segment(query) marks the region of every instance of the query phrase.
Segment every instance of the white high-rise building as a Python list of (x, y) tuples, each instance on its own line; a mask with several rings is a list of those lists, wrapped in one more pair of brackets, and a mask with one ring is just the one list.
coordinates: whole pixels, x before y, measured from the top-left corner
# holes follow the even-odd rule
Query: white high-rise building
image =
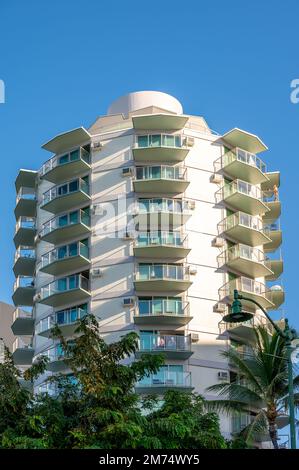
[[(98, 318), (103, 336), (109, 343), (132, 330), (140, 334), (140, 352), (164, 352), (166, 365), (155, 375), (135, 385), (138, 392), (162, 393), (169, 388), (195, 391), (207, 396), (206, 388), (235, 374), (220, 353), (232, 343), (245, 350), (252, 339), (252, 323), (266, 322), (261, 312), (255, 309), (252, 303), (245, 304), (248, 311), (254, 313), (254, 322), (230, 325), (222, 321), (235, 289), (258, 301), (268, 310), (276, 310), (283, 303), (284, 293), (278, 279), (284, 267), (278, 251), (282, 237), (278, 221), (281, 209), (278, 193), (280, 178), (279, 172), (267, 172), (265, 163), (256, 155), (268, 149), (258, 136), (236, 128), (220, 136), (211, 130), (203, 117), (184, 114), (181, 104), (173, 97), (160, 92), (145, 91), (128, 94), (112, 103), (106, 116), (100, 117), (87, 129), (82, 127), (60, 134), (42, 146), (53, 155), (38, 171), (21, 170), (16, 180), (17, 198), (15, 213), (17, 219), (15, 236), (16, 254), (14, 269), (16, 276), (13, 297), (16, 309), (13, 327), (19, 338), (14, 353), (19, 364), (24, 366), (43, 353), (49, 357), (48, 374), (67, 371), (60, 346), (50, 339), (50, 329), (57, 322), (66, 337), (71, 338), (79, 318), (91, 312)], [(222, 418), (222, 431), (228, 436), (251, 417), (244, 415), (244, 421)], [(35, 391), (47, 390), (46, 375), (35, 384)]]

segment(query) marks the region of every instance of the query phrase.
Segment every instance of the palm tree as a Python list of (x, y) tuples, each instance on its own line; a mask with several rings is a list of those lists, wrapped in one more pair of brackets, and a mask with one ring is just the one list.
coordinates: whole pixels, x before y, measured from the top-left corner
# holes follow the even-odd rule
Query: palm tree
[[(265, 325), (254, 328), (255, 343), (250, 347), (249, 353), (245, 354), (232, 347), (222, 353), (236, 371), (239, 380), (231, 382), (224, 382), (211, 386), (206, 390), (218, 393), (219, 399), (209, 401), (207, 405), (212, 410), (228, 414), (235, 413), (248, 413), (254, 410), (254, 414), (251, 423), (243, 429), (241, 433), (245, 438), (247, 444), (251, 444), (255, 440), (265, 435), (268, 430), (274, 449), (278, 449), (277, 418), (288, 411), (288, 379), (285, 340), (275, 332), (271, 335)], [(294, 384), (295, 407), (299, 408), (299, 376), (295, 376), (293, 380)]]

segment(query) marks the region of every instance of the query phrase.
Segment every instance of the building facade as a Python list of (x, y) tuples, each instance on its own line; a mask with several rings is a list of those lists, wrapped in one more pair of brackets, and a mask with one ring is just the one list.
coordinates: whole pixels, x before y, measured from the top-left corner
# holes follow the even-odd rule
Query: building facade
[[(162, 393), (168, 389), (193, 390), (211, 398), (206, 392), (207, 387), (231, 376), (230, 366), (220, 353), (230, 345), (245, 349), (252, 339), (252, 324), (265, 323), (263, 315), (250, 304), (245, 307), (254, 314), (254, 321), (246, 324), (228, 325), (222, 321), (235, 289), (260, 302), (269, 310), (277, 310), (284, 301), (284, 291), (278, 280), (284, 267), (279, 251), (282, 238), (279, 222), (281, 206), (278, 196), (280, 172), (268, 172), (265, 163), (256, 155), (268, 149), (257, 136), (236, 128), (220, 136), (211, 130), (203, 117), (184, 114), (181, 104), (174, 97), (158, 92), (135, 92), (119, 99), (111, 105), (106, 116), (100, 117), (87, 129), (83, 127), (60, 134), (42, 146), (53, 155), (38, 171), (20, 170), (16, 182), (15, 281), (13, 299), (16, 308), (13, 327), (18, 341), (14, 353), (20, 364), (29, 363), (41, 355), (49, 356), (48, 372), (35, 385), (36, 392), (48, 390), (47, 375), (67, 370), (60, 345), (50, 338), (50, 330), (57, 322), (66, 338), (71, 339), (79, 319), (90, 312), (97, 316), (103, 337), (110, 343), (131, 330), (140, 334), (140, 352), (164, 353), (165, 364), (158, 373), (135, 385), (139, 393)], [(222, 417), (222, 431), (228, 436), (243, 424), (236, 420)]]

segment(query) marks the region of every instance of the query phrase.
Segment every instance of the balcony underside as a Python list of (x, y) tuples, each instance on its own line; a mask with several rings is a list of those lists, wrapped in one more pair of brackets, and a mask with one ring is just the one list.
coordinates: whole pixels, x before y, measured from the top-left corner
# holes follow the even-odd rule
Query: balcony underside
[(22, 245), (25, 246), (33, 246), (34, 244), (35, 237), (36, 233), (36, 230), (31, 228), (26, 228), (20, 227), (17, 231), (14, 237), (14, 243), (16, 248), (17, 248)]
[(266, 262), (267, 265), (272, 272), (274, 274), (270, 274), (266, 276), (267, 278), (267, 280), (274, 280), (278, 278), (282, 274), (283, 270), (283, 261), (281, 260), (270, 260)]
[(23, 257), (19, 257), (16, 261), (13, 267), (13, 271), (15, 275), (15, 276), (22, 275), (27, 276), (31, 276), (34, 274), (35, 268), (36, 259), (34, 258)]
[(232, 339), (238, 339), (249, 343), (254, 341), (255, 340), (255, 336), (254, 331), (252, 326), (240, 323), (238, 325), (237, 323), (233, 326), (228, 326), (227, 330), (226, 330), (229, 335)]
[(254, 166), (247, 164), (236, 159), (230, 163), (226, 165), (223, 169), (226, 174), (230, 176), (234, 179), (239, 179), (248, 182), (252, 184), (259, 184), (268, 181), (267, 177), (261, 170)]
[(185, 259), (191, 250), (191, 249), (180, 246), (158, 245), (150, 245), (152, 246), (134, 247), (134, 256), (139, 257), (153, 259), (157, 258), (160, 259)]
[(41, 240), (46, 241), (52, 244), (61, 244), (71, 239), (74, 239), (80, 236), (88, 235), (90, 232), (90, 228), (82, 223), (78, 223), (72, 225), (62, 226), (55, 229), (41, 237)]
[(53, 372), (60, 372), (65, 370), (69, 368), (68, 367), (63, 359), (56, 359), (58, 360), (53, 360), (48, 363), (47, 366), (47, 370)]
[(17, 177), (15, 181), (16, 192), (18, 193), (21, 188), (21, 187), (30, 188), (35, 188), (36, 180), (38, 175), (37, 171), (28, 170), (24, 169), (20, 169)]
[(235, 241), (251, 246), (257, 246), (262, 245), (270, 241), (270, 238), (261, 231), (250, 228), (239, 224), (232, 227), (226, 230), (224, 234)]
[(160, 213), (140, 213), (135, 216), (138, 221), (139, 225), (139, 231), (146, 231), (150, 227), (153, 231), (157, 228), (168, 230), (169, 228), (173, 228), (180, 227), (186, 223), (192, 215), (189, 213), (174, 213), (176, 214), (164, 212)]
[(18, 365), (31, 365), (33, 357), (34, 352), (32, 348), (18, 348), (13, 352), (12, 356), (15, 364)]
[(154, 394), (163, 395), (166, 391), (171, 390), (177, 390), (181, 392), (191, 393), (190, 392), (195, 388), (191, 386), (178, 385), (170, 384), (167, 384), (163, 385), (135, 386), (135, 392), (141, 394), (150, 394), (148, 395)]
[(144, 147), (140, 148), (133, 148), (133, 157), (135, 161), (140, 162), (154, 162), (152, 163), (168, 162), (172, 163), (185, 161), (184, 160), (189, 152), (188, 148), (161, 147), (160, 147)]
[[(239, 293), (244, 296), (256, 301), (261, 304), (263, 308), (273, 310), (274, 304), (270, 299), (271, 294), (265, 293), (264, 295), (257, 293), (248, 292), (239, 288)], [(251, 309), (254, 308), (257, 310), (259, 308), (249, 301), (242, 299), (242, 305), (247, 308)], [(229, 295), (228, 295), (223, 299), (221, 300), (224, 300), (230, 304), (232, 304), (232, 303), (234, 299), (233, 294), (233, 287), (230, 291)]]
[(88, 203), (91, 199), (89, 195), (81, 191), (78, 191), (73, 193), (58, 197), (41, 206), (42, 209), (55, 214), (67, 211), (80, 205), (84, 203)]
[(19, 317), (20, 318), (16, 318), (11, 327), (12, 331), (15, 336), (30, 336), (33, 334), (34, 326), (34, 320), (33, 318)]
[[(79, 324), (79, 321), (75, 321), (75, 322), (68, 324), (62, 325), (64, 324), (59, 324), (58, 326), (61, 331), (62, 335), (66, 337), (71, 336), (73, 335)], [(42, 336), (48, 338), (52, 335), (51, 334), (52, 327), (39, 333), (39, 336)], [(53, 323), (53, 327), (55, 326)]]
[(78, 288), (79, 289), (74, 289), (67, 291), (54, 294), (43, 299), (39, 300), (39, 303), (47, 305), (54, 307), (63, 306), (71, 303), (88, 301), (90, 297), (90, 293), (84, 289)]
[(144, 193), (148, 193), (155, 194), (153, 193), (166, 194), (176, 194), (183, 193), (186, 189), (190, 183), (187, 181), (181, 180), (159, 179), (149, 179), (147, 180), (136, 180), (133, 182), (134, 190), (135, 192)]
[(41, 268), (40, 271), (53, 275), (62, 275), (62, 274), (77, 270), (81, 270), (84, 268), (88, 268), (90, 261), (86, 258), (80, 255), (72, 257), (68, 257), (53, 262)]
[(267, 150), (267, 146), (263, 143), (259, 137), (255, 135), (241, 129), (237, 128), (233, 128), (222, 136), (222, 139), (234, 148), (240, 148), (254, 154)]
[(260, 200), (256, 198), (252, 197), (240, 192), (236, 191), (236, 192), (224, 198), (225, 203), (237, 210), (243, 212), (253, 215), (263, 214), (268, 210), (268, 206)]
[(263, 246), (265, 252), (270, 252), (274, 251), (281, 245), (282, 241), (282, 231), (280, 230), (276, 230), (274, 231), (270, 231), (268, 234), (271, 240), (270, 242), (265, 244), (264, 247)]
[(158, 314), (156, 315), (138, 315), (134, 316), (134, 323), (138, 325), (150, 325), (154, 324), (161, 325), (172, 325), (178, 327), (183, 326), (187, 324), (191, 321), (193, 317), (185, 315)]
[(227, 262), (226, 264), (229, 268), (253, 278), (258, 277), (264, 277), (268, 275), (273, 274), (271, 270), (264, 264), (260, 262), (257, 262), (240, 257), (233, 260)]
[(75, 160), (77, 161), (70, 162), (60, 165), (58, 165), (51, 170), (46, 173), (42, 178), (53, 183), (58, 184), (62, 182), (66, 181), (70, 178), (70, 174), (74, 178), (77, 176), (84, 174), (90, 170), (90, 165), (83, 160)]
[(278, 188), (280, 185), (280, 172), (278, 171), (276, 172), (266, 172), (265, 175), (267, 176), (268, 180), (268, 181), (262, 183), (261, 186), (261, 190), (263, 191), (272, 190), (275, 184)]
[(172, 131), (181, 130), (186, 124), (190, 116), (179, 115), (163, 114), (153, 114), (149, 115), (132, 116), (133, 125), (134, 129), (139, 130), (145, 130), (150, 131), (154, 130), (167, 131)]
[(37, 201), (35, 200), (28, 199), (24, 199), (20, 198), (15, 207), (14, 212), (16, 220), (17, 219), (21, 216), (33, 217), (36, 215), (36, 211)]
[(175, 292), (179, 293), (184, 292), (192, 285), (192, 281), (180, 280), (171, 280), (159, 279), (153, 280), (140, 280), (134, 281), (135, 289), (138, 292)]
[(156, 349), (158, 350), (148, 350), (136, 351), (135, 356), (138, 360), (143, 354), (151, 354), (155, 355), (162, 354), (166, 359), (177, 360), (186, 360), (194, 353), (191, 351), (184, 351), (166, 350), (162, 350)]
[(281, 202), (279, 201), (273, 201), (271, 202), (267, 202), (267, 204), (266, 204), (269, 209), (269, 211), (265, 213), (263, 217), (263, 221), (266, 223), (269, 223), (278, 219), (281, 214)]
[(32, 306), (33, 304), (33, 298), (35, 294), (35, 288), (33, 287), (17, 287), (12, 296), (12, 300), (13, 300), (15, 306), (23, 305), (24, 306)]

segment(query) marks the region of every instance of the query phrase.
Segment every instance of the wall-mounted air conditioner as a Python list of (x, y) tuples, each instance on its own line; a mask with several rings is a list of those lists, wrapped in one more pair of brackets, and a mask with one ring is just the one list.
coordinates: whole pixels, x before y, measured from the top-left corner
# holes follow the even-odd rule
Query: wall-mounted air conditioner
[(191, 333), (191, 342), (193, 343), (197, 343), (199, 340), (199, 334), (197, 333)]
[(227, 381), (229, 380), (229, 372), (227, 371), (219, 371), (218, 374), (218, 380), (222, 380)]
[(188, 147), (193, 147), (195, 142), (195, 141), (194, 137), (186, 136), (188, 137), (185, 137), (184, 141), (184, 145)]
[(41, 295), (42, 294), (39, 293), (35, 294), (33, 298), (33, 302), (39, 302), (41, 299)]
[(211, 175), (210, 180), (211, 183), (220, 184), (223, 182), (223, 179), (222, 175), (215, 173)]
[(226, 311), (226, 304), (222, 303), (216, 303), (213, 307), (213, 312), (218, 313), (225, 313)]
[(131, 176), (133, 173), (133, 168), (131, 167), (125, 167), (127, 168), (123, 168), (122, 171), (122, 176)]
[(196, 205), (196, 201), (192, 200), (189, 200), (188, 202), (188, 206), (190, 210), (194, 210)]
[(103, 148), (103, 144), (102, 143), (98, 141), (99, 142), (93, 142), (92, 145), (92, 149), (97, 150), (101, 150)]
[(123, 303), (124, 307), (129, 307), (134, 305), (135, 301), (133, 297), (128, 297), (123, 299)]
[(212, 241), (212, 245), (213, 247), (217, 247), (219, 248), (224, 246), (224, 239), (220, 237), (215, 237)]
[(104, 209), (102, 205), (100, 204), (94, 204), (94, 206), (93, 204), (91, 208), (92, 210), (92, 214), (95, 215), (103, 215), (104, 213)]
[(197, 273), (197, 268), (194, 266), (189, 266), (188, 271), (189, 274), (192, 275), (196, 275)]
[(95, 277), (102, 277), (103, 273), (101, 269), (99, 268), (94, 268), (92, 271), (92, 276)]

